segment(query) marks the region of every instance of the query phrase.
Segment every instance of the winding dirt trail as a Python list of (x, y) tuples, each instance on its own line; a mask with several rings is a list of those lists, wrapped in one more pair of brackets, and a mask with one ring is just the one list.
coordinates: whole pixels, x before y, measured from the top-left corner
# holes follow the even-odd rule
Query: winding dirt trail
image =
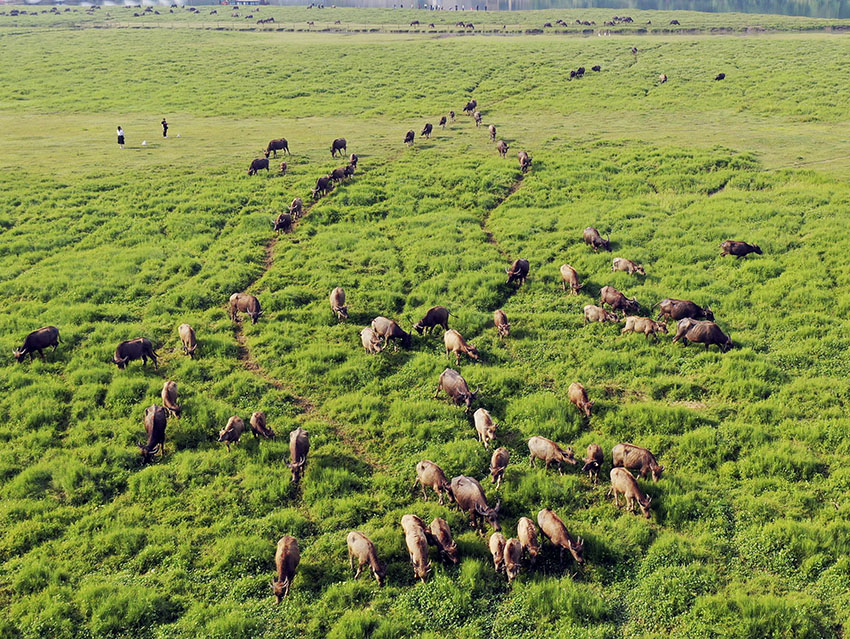
[(505, 258), (510, 261), (511, 259), (509, 255), (501, 246), (496, 239), (494, 234), (490, 229), (488, 224), (489, 220), (493, 213), (521, 188), (526, 174), (522, 173), (503, 197), (491, 208), (487, 210), (481, 221), (481, 227), (485, 235), (487, 242), (495, 247), (498, 252)]

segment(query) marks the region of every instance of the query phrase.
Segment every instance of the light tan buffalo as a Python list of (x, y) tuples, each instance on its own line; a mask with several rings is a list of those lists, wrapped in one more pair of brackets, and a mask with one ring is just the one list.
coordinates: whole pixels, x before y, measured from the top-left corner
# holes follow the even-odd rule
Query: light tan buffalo
[(177, 384), (173, 381), (166, 381), (163, 386), (161, 393), (162, 404), (166, 411), (179, 418), (181, 413), (181, 406), (177, 402), (178, 397)]
[(643, 266), (625, 258), (615, 257), (612, 262), (612, 272), (618, 271), (622, 271), (632, 275), (636, 273), (645, 276), (646, 274)]
[(261, 411), (257, 411), (252, 413), (249, 423), (252, 433), (255, 438), (260, 437), (271, 439), (275, 437), (274, 431), (267, 427), (265, 413)]
[(431, 571), (431, 565), (428, 555), (428, 537), (424, 523), (418, 516), (408, 514), (402, 517), (401, 523), (405, 536), (405, 542), (413, 568), (415, 577), (424, 584), (428, 575)]
[(537, 529), (534, 523), (530, 518), (522, 517), (517, 524), (517, 536), (523, 548), (528, 554), (531, 566), (535, 564), (540, 550), (537, 533)]
[(454, 564), (459, 564), (459, 558), (457, 545), (453, 540), (450, 528), (447, 522), (443, 519), (438, 517), (433, 520), (430, 525), (430, 532), (444, 562)]
[(644, 334), (647, 341), (651, 335), (658, 342), (657, 332), (666, 333), (669, 331), (665, 323), (655, 321), (649, 318), (634, 316), (627, 316), (625, 319), (625, 325), (621, 332), (623, 334), (634, 332)]
[(426, 486), (430, 487), (437, 493), (440, 505), (444, 505), (444, 492), (448, 497), (450, 501), (454, 501), (452, 490), (449, 482), (443, 470), (436, 464), (429, 460), (422, 460), (416, 466), (416, 479), (413, 485), (413, 490), (420, 483), (424, 500), (428, 500), (426, 490)]
[(565, 292), (567, 289), (567, 285), (569, 285), (572, 294), (578, 294), (578, 291), (584, 287), (580, 284), (576, 270), (572, 266), (565, 264), (560, 267), (560, 271), (562, 282), (562, 287)]
[(354, 567), (354, 560), (357, 559), (358, 565), (354, 577), (356, 580), (360, 575), (364, 565), (368, 564), (370, 568), (371, 573), (380, 587), (384, 586), (386, 574), (386, 567), (379, 561), (374, 544), (366, 535), (359, 531), (351, 531), (347, 537), (347, 543), (350, 566), (353, 571)]
[(493, 560), (495, 572), (501, 572), (504, 568), (504, 551), (506, 539), (502, 533), (498, 532), (494, 532), (489, 539), (488, 545)]
[(464, 354), (474, 360), (479, 360), (477, 348), (473, 345), (467, 344), (460, 333), (453, 329), (448, 329), (444, 335), (444, 341), (447, 358), (450, 353), (454, 353), (456, 357), (456, 365), (459, 365), (460, 354)]
[(582, 384), (575, 382), (569, 386), (568, 393), (569, 401), (575, 405), (581, 413), (582, 413), (589, 419), (591, 415), (591, 410), (594, 404), (589, 399), (586, 391)]
[(244, 422), (239, 416), (231, 416), (224, 428), (220, 431), (218, 441), (225, 443), (229, 453), (231, 444), (236, 444), (238, 443), (245, 428)]
[(178, 333), (181, 340), (184, 353), (193, 359), (197, 348), (197, 342), (195, 333), (192, 327), (188, 324), (184, 323), (178, 327)]
[(485, 449), (489, 448), (489, 444), (495, 439), (495, 433), (498, 425), (493, 421), (489, 412), (485, 408), (480, 408), (475, 411), (473, 416), (475, 428), (480, 442), (484, 445)]
[(380, 353), (383, 349), (383, 345), (381, 340), (371, 327), (365, 327), (360, 331), (361, 342), (367, 354), (371, 353), (374, 354)]
[(563, 561), (563, 555), (565, 550), (569, 551), (575, 561), (579, 565), (583, 565), (585, 560), (583, 556), (584, 544), (583, 540), (579, 537), (576, 541), (570, 536), (562, 520), (551, 509), (543, 509), (538, 514), (537, 520), (543, 538), (549, 539), (552, 544), (559, 548), (560, 554), (560, 561)]
[(494, 312), (494, 324), (497, 330), (497, 334), (500, 339), (509, 336), (510, 330), (510, 325), (506, 315), (503, 310), (499, 309)]
[(521, 569), (521, 564), (523, 548), (521, 542), (515, 538), (510, 538), (505, 542), (503, 564), (509, 585), (518, 575)]
[(598, 473), (603, 463), (604, 458), (602, 448), (596, 444), (590, 444), (587, 449), (587, 455), (583, 460), (585, 464), (582, 469), (582, 472), (588, 472), (590, 477), (595, 485), (598, 483)]
[(583, 307), (584, 315), (584, 323), (593, 322), (606, 322), (619, 323), (619, 318), (615, 313), (608, 311), (601, 306), (591, 305), (587, 305)]
[(642, 513), (648, 520), (651, 516), (650, 506), (651, 502), (651, 497), (646, 496), (640, 488), (636, 480), (628, 470), (618, 467), (614, 467), (610, 472), (611, 484), (615, 505), (620, 508), (619, 499), (619, 495), (623, 494), (625, 498), (625, 506), (628, 511), (634, 512), (635, 502), (639, 505)]
[(329, 298), (332, 312), (336, 314), (339, 321), (342, 321), (348, 318), (347, 306), (345, 305), (346, 297), (344, 289), (337, 287), (331, 291)]
[(543, 460), (547, 471), (552, 463), (556, 463), (559, 474), (563, 474), (561, 463), (563, 462), (572, 465), (577, 465), (573, 451), (569, 446), (565, 451), (551, 440), (541, 436), (532, 436), (528, 442), (530, 464), (533, 468), (535, 459)]
[(509, 461), (509, 452), (505, 447), (500, 447), (493, 452), (490, 463), (491, 483), (496, 483), (496, 489), (499, 490), (504, 477), (505, 471)]

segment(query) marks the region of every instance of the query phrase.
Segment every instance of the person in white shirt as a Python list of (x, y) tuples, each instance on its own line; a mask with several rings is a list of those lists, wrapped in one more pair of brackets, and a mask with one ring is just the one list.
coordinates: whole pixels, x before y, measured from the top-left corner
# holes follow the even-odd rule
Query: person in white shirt
[(124, 149), (125, 139), (124, 131), (123, 130), (121, 126), (118, 126), (117, 131), (117, 140), (119, 145), (121, 149)]

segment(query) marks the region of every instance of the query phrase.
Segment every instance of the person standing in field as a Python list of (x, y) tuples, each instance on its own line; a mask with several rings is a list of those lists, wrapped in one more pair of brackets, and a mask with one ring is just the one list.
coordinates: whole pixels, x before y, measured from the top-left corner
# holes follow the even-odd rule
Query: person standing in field
[(125, 139), (125, 135), (123, 130), (120, 124), (117, 128), (117, 140), (119, 145), (121, 149), (124, 149)]
[(163, 138), (167, 138), (168, 123), (167, 122), (165, 118), (164, 117), (161, 123), (163, 131)]

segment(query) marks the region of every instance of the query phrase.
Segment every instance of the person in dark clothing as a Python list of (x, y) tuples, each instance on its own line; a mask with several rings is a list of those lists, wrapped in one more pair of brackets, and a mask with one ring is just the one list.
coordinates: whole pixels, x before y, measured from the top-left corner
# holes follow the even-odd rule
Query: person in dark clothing
[(124, 149), (125, 139), (124, 132), (121, 126), (117, 126), (117, 140), (119, 145), (121, 149)]
[(167, 137), (168, 124), (165, 118), (164, 117), (161, 123), (163, 131), (163, 137)]

